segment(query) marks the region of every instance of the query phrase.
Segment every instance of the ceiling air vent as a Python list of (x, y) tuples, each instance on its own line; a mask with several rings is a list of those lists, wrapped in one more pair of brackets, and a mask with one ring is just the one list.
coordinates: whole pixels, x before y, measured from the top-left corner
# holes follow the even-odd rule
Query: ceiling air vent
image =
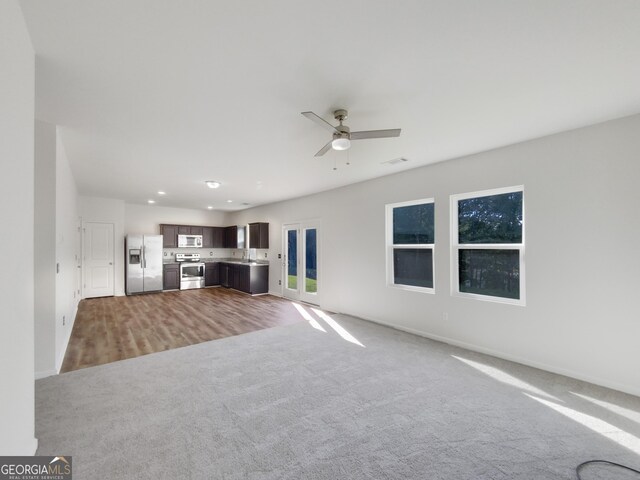
[(397, 158), (381, 162), (381, 164), (395, 165), (396, 164), (406, 162), (409, 160), (403, 157), (398, 157), (400, 158)]

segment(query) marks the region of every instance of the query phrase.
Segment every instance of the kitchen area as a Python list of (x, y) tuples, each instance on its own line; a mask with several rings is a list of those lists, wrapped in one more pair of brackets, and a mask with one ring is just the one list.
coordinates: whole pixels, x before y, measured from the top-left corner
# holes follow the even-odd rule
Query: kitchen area
[(259, 295), (268, 293), (269, 283), (269, 264), (266, 251), (269, 247), (269, 224), (264, 222), (257, 222), (246, 225), (218, 226), (159, 224), (159, 234), (145, 235), (127, 234), (125, 241), (125, 286), (127, 295), (174, 290), (187, 290), (214, 287), (220, 287), (232, 289), (251, 295)]
[[(85, 298), (80, 304), (60, 372), (66, 372), (246, 333), (266, 328), (293, 324), (304, 320), (291, 302), (276, 295), (269, 295), (270, 262), (278, 262), (279, 253), (270, 239), (269, 224), (265, 222), (229, 226), (226, 218), (206, 217), (175, 209), (145, 209), (135, 206), (128, 207), (134, 211), (126, 223), (121, 241), (113, 247), (120, 250), (114, 260), (122, 261), (122, 295)], [(104, 238), (94, 235), (94, 241)]]

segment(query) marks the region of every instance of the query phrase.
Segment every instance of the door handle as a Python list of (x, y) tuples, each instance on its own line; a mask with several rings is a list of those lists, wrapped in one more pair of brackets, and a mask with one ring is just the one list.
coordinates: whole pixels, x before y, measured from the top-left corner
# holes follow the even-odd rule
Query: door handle
[[(113, 265), (113, 263), (111, 262), (109, 262), (109, 265)], [(78, 266), (78, 268), (79, 268), (79, 267)]]

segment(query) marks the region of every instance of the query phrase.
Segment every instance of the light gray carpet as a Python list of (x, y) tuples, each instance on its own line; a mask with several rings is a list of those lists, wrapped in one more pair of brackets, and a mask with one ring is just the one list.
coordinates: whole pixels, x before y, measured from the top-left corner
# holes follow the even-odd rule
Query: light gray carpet
[[(149, 479), (168, 478), (257, 479), (573, 479), (575, 466), (586, 459), (603, 458), (640, 468), (640, 399), (632, 396), (417, 337), (346, 316), (336, 315), (332, 317), (365, 347), (344, 340), (326, 321), (316, 318), (324, 333), (307, 322), (265, 330), (73, 372), (36, 381), (36, 434), (41, 455), (73, 455), (74, 479)], [(638, 479), (630, 474), (608, 473), (604, 467), (594, 467), (583, 478)]]

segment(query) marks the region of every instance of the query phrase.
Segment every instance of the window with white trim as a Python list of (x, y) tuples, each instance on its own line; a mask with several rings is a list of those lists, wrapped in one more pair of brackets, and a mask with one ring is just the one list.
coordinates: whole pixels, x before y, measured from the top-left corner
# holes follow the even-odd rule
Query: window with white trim
[(387, 272), (387, 281), (388, 285), (406, 289), (434, 293), (434, 249), (435, 239), (434, 216), (434, 200), (431, 198), (386, 205)]
[(522, 186), (518, 186), (451, 196), (452, 256), (452, 294), (478, 299), (521, 305), (525, 305), (524, 251), (524, 190)]

